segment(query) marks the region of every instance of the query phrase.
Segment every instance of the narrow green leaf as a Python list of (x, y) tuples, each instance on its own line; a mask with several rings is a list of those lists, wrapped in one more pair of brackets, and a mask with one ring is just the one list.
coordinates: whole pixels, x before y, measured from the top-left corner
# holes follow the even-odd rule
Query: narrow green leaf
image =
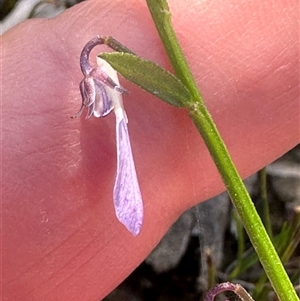
[(184, 104), (190, 102), (191, 96), (188, 90), (179, 79), (169, 72), (152, 62), (129, 53), (115, 52), (113, 53), (102, 53), (98, 56), (105, 60), (117, 71), (124, 77), (152, 94), (172, 105), (179, 107), (184, 107)]

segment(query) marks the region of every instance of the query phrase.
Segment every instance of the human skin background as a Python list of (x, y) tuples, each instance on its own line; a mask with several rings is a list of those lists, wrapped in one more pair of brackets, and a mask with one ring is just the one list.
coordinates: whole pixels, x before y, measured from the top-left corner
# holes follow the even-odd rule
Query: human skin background
[[(81, 100), (78, 85), (82, 78), (79, 63), (80, 52), (87, 41), (97, 35), (111, 35), (140, 55), (171, 69), (144, 1), (88, 1), (75, 6), (53, 20), (29, 20), (3, 34), (1, 63), (2, 77), (2, 176), (2, 300), (43, 301), (61, 300), (86, 301), (102, 299), (132, 271), (151, 251), (171, 225), (184, 210), (223, 191), (224, 187), (203, 142), (185, 110), (171, 107), (121, 78), (121, 83), (131, 93), (124, 96), (133, 151), (145, 207), (144, 223), (139, 236), (133, 237), (115, 217), (112, 199), (112, 192), (116, 171), (115, 120), (113, 114), (105, 118), (69, 119), (80, 108)], [(246, 177), (274, 160), (299, 143), (298, 36), (299, 25), (297, 1), (178, 1), (172, 0), (170, 4), (174, 26), (190, 66), (210, 111), (242, 176)], [(91, 56), (91, 64), (97, 53), (106, 50), (104, 46), (95, 48)]]

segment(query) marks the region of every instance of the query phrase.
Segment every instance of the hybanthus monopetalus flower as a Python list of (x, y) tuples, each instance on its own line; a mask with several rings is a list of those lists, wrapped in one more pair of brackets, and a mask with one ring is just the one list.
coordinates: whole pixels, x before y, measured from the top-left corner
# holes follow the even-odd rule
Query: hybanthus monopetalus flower
[(139, 234), (142, 225), (143, 217), (143, 206), (141, 194), (135, 168), (127, 125), (128, 119), (123, 104), (122, 94), (127, 92), (120, 84), (116, 71), (105, 61), (97, 57), (97, 66), (93, 69), (89, 62), (89, 55), (91, 50), (97, 45), (104, 44), (104, 38), (97, 36), (88, 42), (83, 49), (80, 58), (80, 65), (84, 78), (80, 84), (80, 90), (82, 98), (82, 106), (74, 118), (80, 116), (86, 106), (88, 110), (86, 118), (90, 118), (93, 114), (96, 117), (107, 116), (113, 109), (116, 117), (116, 134), (117, 156), (117, 173), (113, 191), (113, 196), (116, 215), (120, 222), (124, 224), (129, 231), (134, 235)]

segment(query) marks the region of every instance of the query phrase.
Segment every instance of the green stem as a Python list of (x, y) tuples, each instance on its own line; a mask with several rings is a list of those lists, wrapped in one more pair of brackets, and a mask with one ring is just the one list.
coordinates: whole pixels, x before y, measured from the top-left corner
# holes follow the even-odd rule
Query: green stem
[(271, 239), (273, 239), (271, 224), (270, 216), (269, 212), (270, 213), (268, 200), (267, 193), (267, 177), (266, 168), (264, 168), (259, 171), (260, 189), (260, 194), (263, 206), (263, 219), (266, 230)]
[(236, 266), (232, 272), (230, 273), (229, 278), (231, 280), (237, 278), (241, 271), (241, 268), (243, 260), (243, 255), (245, 251), (245, 241), (244, 228), (240, 218), (236, 210), (233, 210), (233, 218), (235, 222), (237, 231), (238, 248), (237, 249), (237, 257), (236, 262), (237, 262)]
[(205, 249), (205, 257), (207, 269), (207, 287), (210, 288), (214, 286), (215, 286), (216, 282), (216, 267), (214, 263), (211, 255), (211, 251), (209, 249)]
[(202, 99), (195, 81), (191, 73), (172, 26), (169, 8), (166, 0), (147, 0), (147, 3), (158, 32), (177, 76), (190, 91), (194, 100), (186, 104), (191, 118), (195, 124), (205, 143), (217, 167), (230, 196), (240, 216), (242, 221), (267, 275), (273, 287), (281, 301), (297, 301), (299, 300), (294, 289), (270, 239), (243, 183), (232, 161), (224, 143)]
[(106, 36), (108, 37), (103, 37), (104, 41), (104, 45), (105, 44), (114, 50), (118, 52), (121, 52), (134, 54), (131, 50), (126, 47), (112, 37), (110, 36)]

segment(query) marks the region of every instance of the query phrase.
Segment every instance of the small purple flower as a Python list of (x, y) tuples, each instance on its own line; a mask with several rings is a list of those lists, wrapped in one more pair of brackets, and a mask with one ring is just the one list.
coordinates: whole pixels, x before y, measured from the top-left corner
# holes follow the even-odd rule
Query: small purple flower
[(92, 68), (89, 62), (89, 53), (96, 45), (103, 44), (103, 40), (99, 35), (86, 44), (82, 51), (80, 59), (80, 64), (83, 75), (84, 73), (84, 78), (80, 84), (80, 90), (82, 98), (82, 105), (80, 109), (74, 117), (75, 118), (81, 115), (81, 114), (85, 106), (88, 108), (88, 112), (86, 118), (93, 116), (98, 117), (105, 116), (110, 113), (114, 106), (113, 100), (112, 93), (115, 92), (123, 93), (128, 92), (117, 83), (109, 76), (108, 71), (116, 73), (115, 71), (108, 63), (101, 59), (97, 59), (98, 67)]
[(97, 36), (86, 44), (82, 51), (80, 59), (80, 64), (84, 77), (80, 84), (80, 90), (82, 98), (82, 105), (80, 109), (73, 118), (75, 118), (81, 115), (85, 107), (89, 108), (86, 118), (90, 118), (93, 114), (96, 117), (106, 116), (114, 109), (116, 117), (117, 163), (117, 174), (113, 192), (113, 196), (116, 215), (120, 222), (124, 224), (129, 231), (134, 235), (138, 235), (142, 226), (143, 218), (143, 204), (132, 153), (127, 125), (128, 119), (123, 104), (122, 94), (127, 92), (124, 88), (120, 86), (117, 72), (104, 60), (97, 58), (97, 67), (92, 68), (89, 63), (89, 54), (92, 48), (104, 42), (103, 38)]

